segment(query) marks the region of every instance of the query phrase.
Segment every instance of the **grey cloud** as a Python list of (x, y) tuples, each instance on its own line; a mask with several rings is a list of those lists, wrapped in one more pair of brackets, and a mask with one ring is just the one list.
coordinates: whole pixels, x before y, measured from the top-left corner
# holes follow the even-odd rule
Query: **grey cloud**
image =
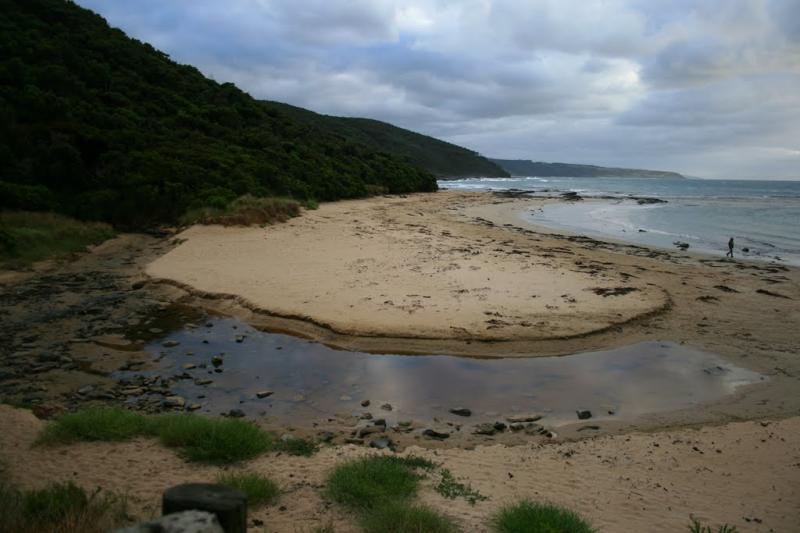
[(800, 177), (800, 158), (789, 144), (799, 137), (800, 51), (800, 3), (796, 0), (544, 0), (525, 2), (509, 0), (368, 0), (299, 2), (286, 0), (187, 0), (122, 2), (78, 0), (136, 38), (152, 43), (180, 62), (193, 64), (218, 81), (232, 81), (257, 98), (274, 99), (326, 113), (376, 118), (452, 141), (492, 156), (666, 168), (713, 177), (745, 177), (756, 160), (778, 177)]

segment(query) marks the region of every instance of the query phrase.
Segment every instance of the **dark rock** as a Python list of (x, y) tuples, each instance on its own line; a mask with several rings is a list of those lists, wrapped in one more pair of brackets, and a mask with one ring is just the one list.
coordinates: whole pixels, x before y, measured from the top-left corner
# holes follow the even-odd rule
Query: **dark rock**
[(578, 419), (583, 420), (588, 419), (592, 417), (592, 415), (591, 411), (587, 410), (578, 410), (576, 412)]
[(220, 355), (216, 355), (212, 357), (211, 362), (214, 367), (218, 367), (222, 365), (223, 363), (223, 359)]
[(385, 432), (385, 426), (369, 426), (363, 427), (358, 429), (357, 434), (356, 432), (357, 437), (362, 438), (371, 434), (380, 433)]
[(474, 434), (490, 436), (494, 435), (499, 431), (495, 427), (493, 423), (483, 423), (476, 426), (473, 431)]
[(509, 423), (522, 423), (535, 422), (541, 419), (543, 417), (540, 415), (535, 415), (527, 414), (525, 415), (519, 415), (507, 416), (506, 419)]
[(241, 418), (246, 416), (244, 412), (240, 409), (230, 409), (232, 410), (228, 411), (227, 416), (233, 418)]
[(504, 431), (507, 427), (505, 423), (497, 421), (493, 423), (493, 427), (494, 427), (496, 431), (500, 432)]
[(345, 441), (346, 444), (362, 445), (364, 444), (364, 440), (359, 438), (346, 438)]
[(472, 413), (470, 409), (461, 407), (456, 407), (458, 408), (450, 408), (449, 412), (455, 415), (466, 417), (470, 417)]
[(446, 432), (442, 432), (431, 429), (425, 429), (422, 433), (424, 437), (439, 440), (443, 440), (449, 438), (450, 434)]
[(335, 433), (328, 431), (322, 431), (317, 434), (317, 436), (318, 440), (322, 442), (328, 443), (332, 441), (335, 437)]
[(274, 393), (273, 391), (265, 390), (264, 391), (260, 391), (256, 393), (256, 397), (260, 399), (266, 398), (270, 396)]
[(673, 244), (678, 248), (682, 250), (685, 250), (689, 248), (690, 247), (689, 243), (679, 241), (675, 241)]
[(134, 290), (138, 290), (144, 287), (147, 281), (143, 280), (142, 280), (134, 282), (130, 287)]
[(371, 404), (370, 400), (366, 399), (364, 400), (362, 400), (360, 404), (361, 404), (362, 407), (367, 407)]
[(199, 378), (194, 380), (195, 385), (201, 386), (206, 385), (213, 383), (213, 380), (208, 378)]
[(163, 403), (164, 407), (173, 408), (173, 407), (182, 408), (185, 406), (185, 400), (183, 397), (175, 395), (176, 396), (168, 396), (164, 398)]
[(381, 409), (389, 411), (392, 411), (393, 409), (392, 405), (388, 403), (383, 403), (385, 404), (381, 405)]
[(181, 342), (174, 340), (167, 340), (162, 343), (162, 346), (169, 348), (178, 346)]

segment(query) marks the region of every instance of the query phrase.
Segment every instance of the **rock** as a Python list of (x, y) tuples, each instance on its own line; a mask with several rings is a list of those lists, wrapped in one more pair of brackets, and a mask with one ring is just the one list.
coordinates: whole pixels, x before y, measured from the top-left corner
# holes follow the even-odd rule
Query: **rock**
[(502, 422), (497, 421), (493, 423), (493, 427), (494, 427), (496, 431), (500, 432), (505, 431), (506, 427), (507, 428), (506, 424)]
[(470, 409), (461, 407), (456, 407), (458, 408), (451, 408), (449, 411), (450, 413), (458, 416), (467, 417), (471, 416), (472, 413)]
[(371, 420), (373, 417), (373, 415), (369, 412), (364, 412), (366, 413), (362, 413), (359, 417), (359, 419), (367, 420)]
[(363, 407), (367, 407), (371, 404), (370, 400), (366, 399), (360, 402), (360, 405)]
[(245, 337), (244, 335), (238, 335), (237, 337), (236, 335), (235, 342), (237, 343), (241, 343), (244, 341)]
[(426, 429), (421, 433), (424, 437), (437, 440), (443, 440), (449, 438), (450, 434), (446, 432), (442, 432), (431, 429)]
[(473, 431), (474, 434), (491, 436), (497, 433), (497, 431), (491, 423), (483, 423), (476, 426)]
[(345, 441), (346, 444), (362, 445), (364, 444), (364, 440), (363, 439), (355, 438), (346, 438)]
[(182, 367), (184, 370), (188, 370), (195, 369), (196, 367), (196, 365), (192, 363), (186, 363), (182, 365)]
[(413, 422), (409, 420), (405, 420), (401, 421), (398, 421), (397, 425), (404, 428), (407, 428), (412, 426)]
[(147, 281), (143, 280), (142, 280), (134, 282), (131, 286), (132, 290), (138, 290), (144, 287)]
[(164, 407), (174, 407), (183, 408), (185, 405), (185, 400), (183, 397), (175, 395), (176, 396), (168, 396), (164, 398), (163, 403)]
[(390, 438), (386, 437), (382, 437), (369, 442), (369, 447), (379, 449), (389, 449), (395, 451), (396, 445)]
[(164, 342), (161, 345), (167, 348), (175, 347), (179, 345), (180, 343), (179, 341), (173, 340), (168, 340)]
[(381, 409), (389, 411), (392, 411), (393, 409), (392, 405), (388, 403), (383, 403), (385, 404), (381, 405)]
[(373, 421), (373, 425), (380, 426), (387, 426), (387, 423), (385, 419), (381, 418), (380, 419), (376, 419)]
[(358, 438), (362, 438), (371, 434), (381, 433), (385, 431), (385, 426), (369, 426), (365, 427), (359, 428), (356, 434)]
[(523, 423), (536, 422), (543, 417), (540, 415), (535, 415), (528, 414), (524, 415), (519, 415), (507, 416), (506, 419), (509, 423)]
[(509, 425), (510, 430), (515, 431), (520, 431), (526, 428), (524, 424), (519, 422), (515, 422), (510, 424)]
[(214, 367), (218, 367), (222, 365), (223, 363), (223, 359), (220, 355), (216, 355), (212, 357), (211, 362)]
[(682, 250), (685, 250), (689, 248), (690, 247), (689, 243), (679, 241), (675, 241), (673, 244), (678, 248)]
[(583, 420), (588, 419), (592, 417), (592, 415), (591, 411), (587, 410), (577, 410), (576, 412), (578, 419)]
[(268, 390), (263, 390), (265, 391), (260, 391), (256, 393), (256, 397), (260, 399), (266, 398), (272, 395), (275, 392)]
[(213, 380), (209, 378), (198, 378), (194, 380), (195, 385), (201, 386), (206, 385), (213, 383)]
[(87, 386), (80, 387), (77, 391), (77, 393), (81, 395), (85, 395), (90, 393), (94, 390), (94, 386), (92, 385), (85, 385)]
[(190, 404), (185, 408), (189, 411), (193, 411), (198, 410), (201, 408), (201, 404), (195, 403), (191, 403), (193, 404)]
[(327, 431), (322, 431), (317, 434), (317, 436), (318, 440), (322, 442), (329, 443), (335, 438), (335, 434), (333, 432)]
[(224, 531), (213, 513), (202, 511), (190, 510), (177, 513), (168, 514), (156, 520), (116, 530), (112, 533), (150, 533), (154, 532), (165, 533), (224, 533)]
[(244, 412), (240, 409), (231, 409), (227, 414), (226, 416), (233, 418), (241, 418), (246, 416)]
[(280, 438), (281, 441), (285, 443), (299, 440), (299, 437), (289, 433), (284, 433)]

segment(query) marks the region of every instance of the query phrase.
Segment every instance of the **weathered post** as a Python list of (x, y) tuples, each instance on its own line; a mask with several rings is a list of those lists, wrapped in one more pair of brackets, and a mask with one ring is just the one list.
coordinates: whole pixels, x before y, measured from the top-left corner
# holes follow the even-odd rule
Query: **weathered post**
[(165, 515), (190, 510), (206, 511), (215, 515), (220, 525), (226, 533), (246, 533), (247, 521), (247, 498), (245, 494), (235, 489), (221, 485), (205, 483), (189, 483), (175, 486), (168, 489), (163, 493), (162, 502), (162, 514)]

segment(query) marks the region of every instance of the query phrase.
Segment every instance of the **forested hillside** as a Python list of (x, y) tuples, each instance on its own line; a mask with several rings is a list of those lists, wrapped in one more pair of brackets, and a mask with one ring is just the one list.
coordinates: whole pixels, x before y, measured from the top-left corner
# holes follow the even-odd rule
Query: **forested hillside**
[(333, 116), (320, 114), (301, 108), (277, 102), (264, 101), (264, 105), (270, 109), (283, 112), (292, 117), (378, 150), (382, 150), (407, 159), (413, 163), (439, 176), (454, 178), (480, 176), (509, 176), (507, 172), (490, 160), (468, 149), (431, 137), (400, 128), (387, 123), (371, 119)]
[(54, 209), (80, 218), (106, 220), (127, 228), (173, 220), (189, 208), (224, 205), (242, 194), (288, 196), (300, 199), (332, 200), (385, 192), (435, 191), (435, 176), (401, 158), (319, 128), (274, 107), (265, 106), (231, 84), (219, 84), (204, 77), (197, 69), (172, 62), (167, 55), (114, 29), (99, 16), (64, 0), (0, 0), (0, 208)]
[(518, 160), (490, 159), (514, 176), (570, 177), (626, 177), (649, 178), (680, 179), (685, 178), (681, 174), (670, 171), (665, 171), (625, 168), (607, 167), (579, 164), (534, 162), (529, 160)]

